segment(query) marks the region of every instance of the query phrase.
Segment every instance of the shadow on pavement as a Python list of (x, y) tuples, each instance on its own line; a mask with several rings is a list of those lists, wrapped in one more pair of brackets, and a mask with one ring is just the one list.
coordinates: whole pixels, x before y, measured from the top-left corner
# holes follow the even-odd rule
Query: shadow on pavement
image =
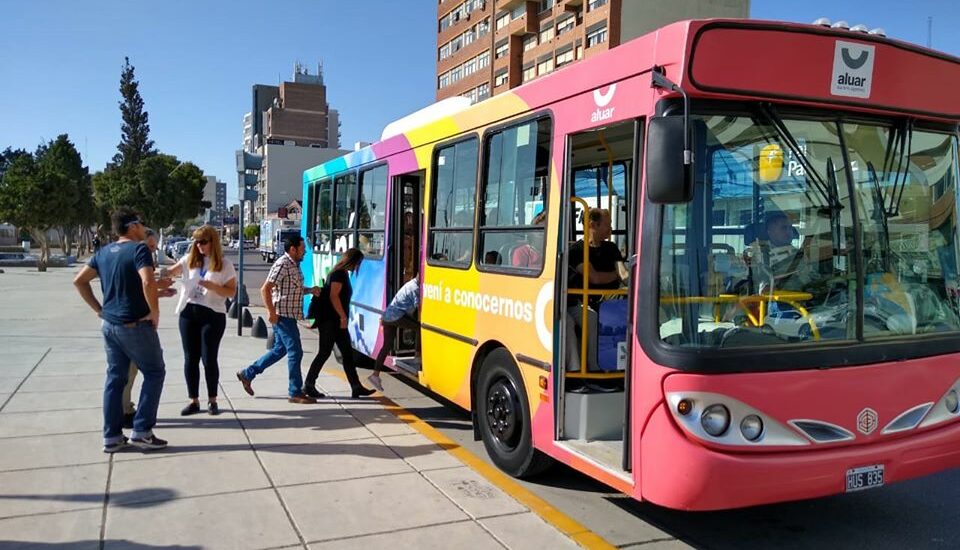
[[(167, 488), (153, 487), (121, 492), (111, 492), (111, 506), (124, 507), (136, 505), (141, 506), (147, 502), (154, 502), (158, 504), (164, 500), (171, 500), (180, 496), (177, 491)], [(104, 502), (104, 492), (97, 493), (49, 494), (38, 495), (28, 494), (0, 494), (0, 500), (56, 501), (67, 502), (78, 502), (96, 504)], [(6, 548), (1, 541), (0, 548)]]

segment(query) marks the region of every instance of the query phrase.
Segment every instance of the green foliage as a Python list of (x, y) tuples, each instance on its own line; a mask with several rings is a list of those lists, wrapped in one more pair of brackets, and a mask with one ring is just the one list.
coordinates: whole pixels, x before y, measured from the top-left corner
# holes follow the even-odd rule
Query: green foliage
[(118, 152), (113, 158), (113, 162), (116, 166), (129, 168), (135, 167), (143, 160), (156, 154), (153, 141), (149, 139), (149, 117), (147, 112), (144, 108), (144, 102), (139, 92), (139, 83), (135, 78), (135, 68), (129, 63), (129, 58), (125, 56), (125, 63), (121, 74), (120, 89), (122, 99), (119, 103), (123, 121), (121, 129), (122, 133), (121, 140), (118, 146)]
[(257, 239), (260, 235), (260, 229), (259, 225), (252, 224), (244, 227), (243, 233), (245, 239)]

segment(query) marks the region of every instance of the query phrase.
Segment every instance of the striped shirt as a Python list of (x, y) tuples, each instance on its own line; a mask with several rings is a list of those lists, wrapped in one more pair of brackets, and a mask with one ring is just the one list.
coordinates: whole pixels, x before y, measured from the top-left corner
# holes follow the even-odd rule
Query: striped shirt
[(304, 300), (303, 277), (298, 264), (288, 254), (284, 255), (277, 259), (271, 268), (266, 280), (276, 285), (272, 291), (272, 300), (278, 316), (296, 319), (303, 319), (303, 306)]

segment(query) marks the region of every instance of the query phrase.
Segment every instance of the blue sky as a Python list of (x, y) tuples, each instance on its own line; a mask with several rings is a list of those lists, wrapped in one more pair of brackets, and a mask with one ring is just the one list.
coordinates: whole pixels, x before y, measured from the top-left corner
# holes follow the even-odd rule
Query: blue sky
[[(274, 84), (291, 77), (296, 60), (313, 69), (322, 60), (330, 105), (341, 111), (343, 143), (349, 149), (355, 141), (376, 139), (385, 124), (434, 101), (437, 0), (277, 0), (255, 2), (246, 0), (167, 0), (150, 2), (135, 0), (8, 0), (3, 2), (0, 38), (0, 149), (10, 146), (31, 149), (61, 133), (68, 133), (92, 171), (100, 170), (116, 151), (120, 130), (118, 79), (125, 54), (134, 63), (151, 124), (151, 136), (160, 150), (194, 162), (208, 174), (227, 182), (231, 203), (236, 195), (233, 153), (241, 144), (243, 114), (249, 110), (251, 84)], [(933, 16), (933, 47), (960, 57), (960, 3), (952, 0), (844, 0), (795, 2), (780, 0), (752, 0), (751, 13), (754, 18), (809, 22), (821, 16), (885, 28), (888, 36), (921, 44), (927, 43), (927, 16)]]

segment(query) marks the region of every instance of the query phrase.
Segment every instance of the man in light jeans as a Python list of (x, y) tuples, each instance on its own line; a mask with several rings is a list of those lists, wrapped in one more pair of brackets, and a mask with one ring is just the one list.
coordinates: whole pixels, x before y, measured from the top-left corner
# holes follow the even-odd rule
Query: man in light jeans
[(305, 287), (302, 274), (299, 265), (305, 254), (305, 244), (301, 235), (291, 235), (284, 239), (283, 243), (285, 254), (275, 261), (261, 289), (261, 295), (268, 314), (268, 319), (274, 329), (274, 347), (267, 352), (244, 370), (238, 371), (236, 375), (247, 394), (254, 395), (252, 381), (266, 369), (286, 356), (288, 361), (288, 391), (290, 403), (307, 404), (317, 403), (315, 399), (304, 394), (302, 389), (303, 383), (301, 368), (303, 353), (297, 321), (303, 318), (304, 294), (309, 293), (317, 297), (321, 291), (319, 287)]
[[(159, 315), (157, 289), (153, 271), (153, 262), (148, 248), (144, 243), (145, 229), (137, 213), (127, 209), (120, 209), (112, 214), (113, 231), (119, 237), (117, 241), (104, 246), (90, 260), (75, 277), (74, 284), (82, 298), (101, 317), (107, 363), (107, 378), (105, 384), (103, 402), (104, 427), (103, 432), (104, 452), (113, 453), (126, 447), (129, 443), (123, 432), (123, 390), (128, 378), (130, 363), (135, 362), (144, 378), (129, 444), (145, 450), (165, 448), (167, 442), (155, 436), (153, 432), (165, 375), (165, 366), (157, 330)], [(91, 280), (100, 277), (103, 299), (103, 305), (98, 301), (91, 288)]]

